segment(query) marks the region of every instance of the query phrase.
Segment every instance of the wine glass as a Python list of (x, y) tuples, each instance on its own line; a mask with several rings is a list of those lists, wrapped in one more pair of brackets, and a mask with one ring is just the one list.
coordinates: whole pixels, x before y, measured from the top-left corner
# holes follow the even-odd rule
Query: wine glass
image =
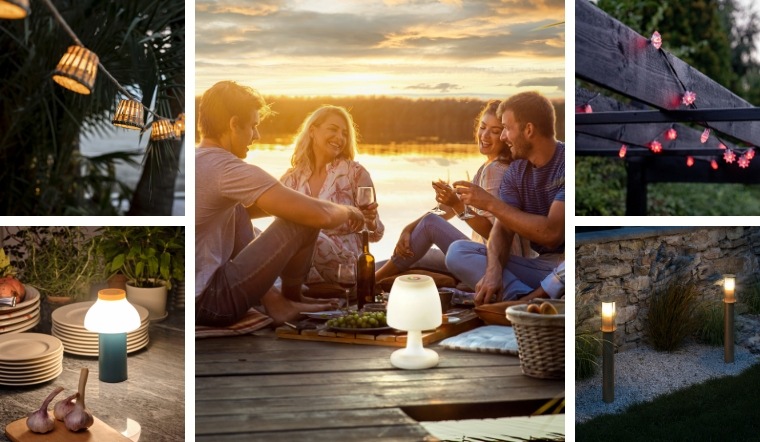
[[(474, 218), (475, 216), (474, 214), (470, 212), (469, 206), (466, 204), (464, 204), (464, 208), (463, 212), (459, 218), (464, 220)], [(466, 171), (466, 177), (468, 182), (472, 182), (468, 171)]]
[[(441, 208), (440, 202), (438, 202), (436, 207), (435, 208), (430, 210), (430, 213), (432, 213), (440, 216), (446, 214), (446, 211), (442, 209)], [(446, 184), (449, 185), (450, 179), (450, 173), (448, 168), (447, 171), (447, 177)], [(443, 180), (439, 178), (439, 181), (443, 181)]]
[[(375, 201), (374, 187), (358, 187), (356, 199), (356, 203), (358, 207), (362, 210), (364, 210), (371, 204)], [(365, 222), (364, 228), (365, 232), (368, 229)]]
[(354, 262), (350, 262), (346, 263), (340, 263), (338, 267), (337, 279), (338, 284), (345, 290), (346, 302), (346, 309), (348, 309), (350, 305), (350, 291), (356, 284), (356, 266)]

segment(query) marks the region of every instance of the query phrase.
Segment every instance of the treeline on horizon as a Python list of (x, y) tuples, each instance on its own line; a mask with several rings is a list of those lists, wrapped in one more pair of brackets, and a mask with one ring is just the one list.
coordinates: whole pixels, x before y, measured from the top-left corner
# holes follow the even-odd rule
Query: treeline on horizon
[[(360, 143), (371, 144), (410, 143), (474, 143), (475, 120), (487, 100), (452, 98), (435, 99), (380, 96), (329, 97), (307, 97), (269, 96), (265, 98), (275, 113), (264, 120), (260, 125), (261, 143), (282, 144), (290, 144), (299, 127), (308, 115), (319, 107), (326, 104), (342, 106), (349, 110), (358, 129)], [(565, 132), (564, 117), (564, 99), (552, 100), (557, 116), (557, 138), (563, 141)], [(196, 114), (201, 97), (196, 97)], [(200, 140), (196, 128), (196, 142)]]

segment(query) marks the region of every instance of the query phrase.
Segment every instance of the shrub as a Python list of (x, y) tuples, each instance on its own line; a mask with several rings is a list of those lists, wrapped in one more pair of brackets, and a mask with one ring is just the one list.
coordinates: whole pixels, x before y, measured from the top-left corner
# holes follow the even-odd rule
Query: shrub
[(697, 313), (699, 319), (696, 334), (697, 339), (702, 342), (709, 345), (718, 346), (723, 344), (724, 332), (724, 320), (723, 305), (716, 303), (712, 303), (707, 305), (702, 306)]
[(696, 285), (688, 281), (681, 275), (676, 275), (662, 288), (656, 289), (649, 301), (649, 310), (645, 325), (645, 331), (653, 347), (659, 351), (673, 351), (681, 345), (685, 338), (691, 335), (696, 329), (698, 318), (696, 312), (698, 311), (697, 290)]
[(598, 367), (598, 357), (600, 353), (601, 343), (597, 333), (587, 332), (581, 332), (575, 335), (575, 366), (576, 380), (586, 379), (592, 377), (595, 373)]
[(760, 282), (756, 282), (748, 287), (744, 292), (739, 292), (737, 296), (738, 296), (739, 300), (747, 306), (750, 313), (756, 314), (760, 314)]

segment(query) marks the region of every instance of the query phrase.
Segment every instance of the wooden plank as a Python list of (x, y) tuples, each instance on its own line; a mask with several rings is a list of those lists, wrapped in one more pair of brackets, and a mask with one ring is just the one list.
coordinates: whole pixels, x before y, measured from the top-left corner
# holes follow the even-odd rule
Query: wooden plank
[(702, 123), (706, 121), (732, 121), (736, 122), (760, 120), (760, 108), (753, 108), (701, 109), (667, 110), (643, 110), (608, 112), (597, 112), (576, 114), (576, 125), (624, 124), (665, 123), (669, 124), (680, 122)]
[(231, 435), (222, 435), (200, 436), (196, 437), (195, 441), (248, 442), (287, 442), (298, 441), (321, 442), (364, 442), (368, 441), (379, 442), (407, 442), (434, 441), (438, 439), (431, 438), (420, 424), (405, 425), (378, 427), (369, 427), (345, 429), (334, 429), (299, 431), (279, 431), (263, 433), (246, 433)]
[[(586, 0), (576, 0), (575, 7), (576, 27), (575, 54), (576, 77), (600, 85), (605, 88), (646, 103), (659, 109), (673, 109), (684, 108), (679, 102), (684, 91), (665, 59), (667, 57), (681, 81), (697, 94), (696, 106), (701, 109), (716, 108), (738, 108), (753, 107), (748, 103), (722, 86), (666, 51), (668, 43), (664, 42), (663, 51), (657, 50), (649, 44), (648, 37), (643, 37)], [(709, 124), (714, 128), (753, 145), (760, 145), (760, 122), (715, 122)]]
[(382, 408), (378, 409), (320, 410), (300, 412), (295, 420), (292, 412), (245, 415), (241, 414), (231, 415), (201, 415), (196, 418), (196, 435), (243, 433), (256, 433), (276, 431), (280, 431), (284, 428), (296, 430), (345, 429), (351, 428), (406, 425), (416, 425), (415, 421), (398, 408)]

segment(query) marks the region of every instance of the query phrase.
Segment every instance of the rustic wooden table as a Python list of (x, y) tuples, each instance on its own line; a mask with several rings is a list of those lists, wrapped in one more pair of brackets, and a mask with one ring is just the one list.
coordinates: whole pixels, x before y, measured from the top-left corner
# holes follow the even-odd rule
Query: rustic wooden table
[(196, 375), (195, 379), (196, 441), (281, 441), (305, 440), (322, 441), (434, 440), (418, 422), (426, 420), (465, 419), (529, 415), (550, 399), (564, 396), (564, 381), (533, 379), (522, 374), (518, 357), (442, 349), (439, 345), (429, 346), (439, 352), (440, 362), (436, 368), (416, 371), (403, 371), (390, 366), (389, 356), (396, 348), (379, 346), (280, 339), (269, 329), (252, 335), (196, 340)]
[(128, 355), (128, 379), (120, 383), (105, 383), (98, 380), (98, 358), (74, 356), (64, 353), (63, 373), (53, 381), (27, 387), (12, 387), (0, 386), (0, 441), (9, 441), (4, 432), (6, 425), (25, 416), (31, 411), (39, 408), (44, 397), (57, 386), (65, 387), (65, 391), (57, 396), (51, 405), (77, 389), (81, 367), (88, 367), (89, 373), (86, 394), (86, 404), (93, 414), (105, 423), (120, 432), (125, 430), (128, 418), (141, 425), (140, 441), (185, 441), (185, 404), (184, 311), (172, 312), (164, 322), (150, 324), (148, 347)]

